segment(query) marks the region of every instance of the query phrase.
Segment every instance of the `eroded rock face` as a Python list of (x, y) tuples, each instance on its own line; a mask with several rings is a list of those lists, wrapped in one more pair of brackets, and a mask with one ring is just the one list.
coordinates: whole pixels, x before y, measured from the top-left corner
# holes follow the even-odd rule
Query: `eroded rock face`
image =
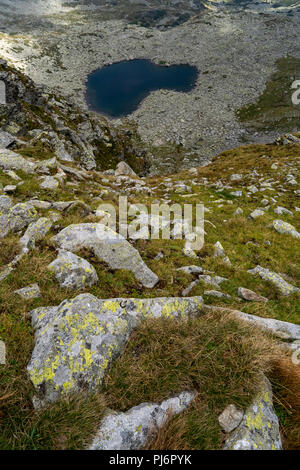
[(223, 430), (227, 433), (232, 432), (241, 422), (243, 418), (244, 414), (244, 412), (236, 407), (234, 404), (229, 404), (223, 411), (219, 416), (218, 419), (219, 423)]
[(144, 287), (153, 288), (158, 281), (158, 277), (147, 267), (137, 250), (123, 237), (102, 224), (79, 224), (77, 225), (71, 225), (60, 232), (57, 236), (53, 237), (53, 241), (61, 248), (68, 251), (75, 252), (83, 248), (92, 249), (97, 257), (108, 264), (111, 269), (125, 269), (131, 271)]
[(148, 403), (144, 403), (131, 409), (124, 413), (113, 412), (105, 417), (89, 449), (90, 450), (140, 450), (145, 446), (149, 437), (154, 437), (158, 431), (166, 422), (170, 414), (175, 415), (183, 411), (188, 407), (195, 397), (195, 393), (187, 392), (183, 392), (177, 396), (164, 401), (160, 404)]
[(54, 272), (55, 276), (61, 287), (71, 289), (82, 289), (93, 285), (98, 282), (98, 276), (94, 267), (86, 260), (77, 256), (70, 252), (64, 250), (60, 250), (58, 256), (48, 267), (50, 271)]
[(248, 270), (248, 273), (254, 274), (258, 274), (262, 279), (270, 282), (274, 284), (279, 290), (282, 294), (283, 295), (287, 296), (291, 294), (299, 291), (300, 290), (296, 287), (287, 282), (278, 274), (269, 270), (258, 265), (255, 268)]
[(282, 445), (278, 419), (273, 408), (272, 393), (270, 382), (265, 377), (265, 381), (260, 391), (254, 401), (246, 410), (241, 423), (226, 441), (224, 448), (226, 450), (282, 450)]
[(156, 318), (163, 317), (185, 318), (198, 315), (202, 302), (202, 297), (182, 298), (124, 299), (115, 299), (101, 300), (89, 294), (82, 294), (71, 300), (66, 300), (57, 307), (39, 308), (31, 312), (33, 326), (35, 330), (35, 347), (28, 368), (29, 374), (37, 393), (38, 398), (36, 406), (56, 401), (62, 394), (84, 390), (95, 390), (102, 382), (104, 376), (111, 363), (122, 351), (133, 329), (143, 320), (150, 317)]

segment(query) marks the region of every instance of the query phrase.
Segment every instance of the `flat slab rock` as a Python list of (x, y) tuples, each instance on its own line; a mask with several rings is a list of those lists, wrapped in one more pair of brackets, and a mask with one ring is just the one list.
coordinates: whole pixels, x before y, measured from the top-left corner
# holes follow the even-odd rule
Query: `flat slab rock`
[(88, 450), (141, 450), (146, 444), (149, 437), (153, 438), (161, 427), (165, 424), (170, 415), (175, 415), (184, 411), (191, 403), (194, 399), (196, 394), (189, 392), (183, 392), (177, 396), (164, 401), (160, 404), (148, 403), (144, 403), (131, 409), (124, 413), (111, 413), (104, 418), (98, 432)]
[(138, 251), (123, 237), (101, 223), (95, 224), (89, 223), (85, 224), (70, 225), (55, 236), (52, 240), (61, 248), (67, 251), (76, 252), (83, 248), (92, 250), (97, 257), (108, 264), (111, 269), (123, 269), (131, 271), (144, 287), (153, 288), (157, 283), (159, 279), (147, 266), (142, 259)]
[(126, 299), (115, 299), (101, 300), (90, 294), (82, 294), (71, 300), (66, 300), (56, 307), (48, 307), (35, 309), (31, 313), (33, 326), (35, 330), (35, 344), (31, 359), (28, 365), (28, 371), (32, 382), (35, 387), (37, 394), (35, 402), (36, 407), (55, 401), (63, 394), (83, 390), (96, 390), (101, 384), (104, 376), (113, 361), (122, 351), (133, 329), (142, 321), (147, 318), (167, 317), (172, 318), (184, 318), (197, 316), (203, 303), (202, 297), (180, 298)]
[(246, 410), (240, 425), (235, 429), (225, 443), (224, 450), (282, 450), (282, 445), (278, 419), (273, 408), (272, 391), (270, 382), (265, 377), (263, 386), (252, 404)]

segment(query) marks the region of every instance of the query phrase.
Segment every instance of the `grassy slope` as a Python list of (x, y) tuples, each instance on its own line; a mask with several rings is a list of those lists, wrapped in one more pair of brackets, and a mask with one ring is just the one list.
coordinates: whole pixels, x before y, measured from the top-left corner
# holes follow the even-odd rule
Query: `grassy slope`
[[(283, 298), (273, 286), (245, 272), (257, 264), (287, 275), (291, 283), (300, 287), (299, 242), (274, 231), (270, 224), (274, 218), (282, 218), (299, 228), (299, 212), (295, 212), (295, 187), (285, 185), (285, 174), (299, 164), (300, 146), (253, 145), (226, 152), (207, 167), (199, 169), (197, 179), (187, 171), (170, 177), (173, 181), (190, 183), (192, 178), (201, 182), (204, 176), (211, 184), (221, 179), (225, 184), (233, 173), (244, 173), (243, 182), (231, 183), (233, 189), (219, 192), (208, 184), (195, 185), (192, 189), (194, 196), (186, 198), (172, 191), (166, 196), (174, 202), (202, 202), (211, 210), (206, 216), (215, 227), (208, 223), (205, 227), (207, 233), (204, 247), (198, 254), (199, 260), (191, 260), (182, 254), (183, 241), (139, 241), (135, 243), (146, 263), (159, 276), (160, 281), (154, 289), (142, 289), (130, 273), (123, 271), (111, 272), (108, 267), (94, 259), (87, 253), (97, 270), (100, 282), (88, 291), (101, 298), (126, 297), (178, 296), (194, 277), (177, 272), (176, 268), (190, 264), (196, 264), (229, 279), (222, 286), (222, 290), (233, 297), (228, 300), (205, 298), (205, 303), (228, 307), (263, 316), (299, 323), (299, 294)], [(74, 297), (80, 292), (70, 292), (60, 288), (46, 268), (56, 255), (49, 239), (59, 230), (68, 224), (96, 220), (90, 216), (83, 218), (79, 210), (60, 219), (51, 233), (36, 249), (23, 259), (18, 267), (0, 286), (0, 338), (4, 339), (7, 347), (7, 366), (1, 369), (0, 415), (1, 421), (0, 448), (82, 448), (86, 443), (86, 437), (98, 424), (104, 409), (105, 396), (123, 396), (127, 386), (113, 378), (117, 371), (125, 370), (136, 346), (151, 334), (165, 342), (164, 330), (161, 324), (147, 324), (134, 335), (128, 348), (112, 369), (112, 374), (98, 398), (75, 397), (57, 404), (42, 412), (33, 412), (30, 399), (33, 391), (26, 374), (26, 368), (33, 346), (33, 335), (28, 312), (37, 306), (56, 305), (65, 299)], [(178, 418), (179, 427), (173, 420), (161, 440), (172, 446), (171, 434), (177, 435), (177, 444), (194, 448), (219, 448), (224, 437), (216, 426), (215, 417), (225, 403), (208, 392), (202, 403), (187, 414), (187, 418)], [(40, 191), (36, 177), (21, 175), (25, 182), (14, 196), (16, 202), (30, 199), (33, 194), (44, 200), (69, 200), (79, 198), (96, 208), (99, 203), (94, 200), (104, 185), (108, 188), (114, 183), (111, 176), (109, 184), (103, 183), (99, 174), (94, 173), (89, 180), (74, 187), (65, 185), (56, 192)], [(277, 204), (293, 210), (294, 216), (278, 216), (271, 210), (258, 220), (248, 220), (248, 214), (259, 206), (262, 197), (271, 197), (278, 192), (268, 190), (239, 198), (232, 197), (229, 192), (257, 182), (251, 179), (250, 173), (255, 169), (264, 179), (273, 178), (283, 189)], [(233, 326), (239, 329), (246, 358), (254, 355), (258, 362), (245, 362), (247, 374), (241, 378), (240, 387), (226, 394), (226, 403), (234, 402), (246, 405), (253, 396), (255, 389), (250, 387), (246, 397), (244, 391), (251, 377), (257, 377), (256, 363), (264, 370), (270, 369), (270, 358), (265, 353), (265, 341), (255, 345), (247, 344), (249, 334), (240, 326)], [(186, 357), (183, 353), (174, 387), (169, 387), (169, 358), (163, 357), (166, 365), (159, 372), (162, 382), (167, 384), (160, 395), (156, 393), (158, 377), (149, 378), (149, 390), (138, 388), (136, 395), (127, 397), (125, 403), (120, 397), (112, 402), (113, 407), (125, 409), (145, 400), (164, 399), (167, 392), (182, 389), (181, 367), (187, 367)], [(165, 192), (159, 184), (165, 181), (163, 177), (149, 179), (146, 184), (156, 188), (151, 196), (134, 195), (130, 201), (148, 204), (163, 197)], [(142, 365), (157, 371), (161, 364), (159, 353), (172, 356), (173, 344), (161, 352), (158, 342), (147, 346), (152, 350), (151, 362), (144, 363), (143, 349), (139, 359)], [(236, 290), (240, 286), (249, 288), (271, 299), (267, 304), (243, 302), (237, 298)], [(16, 297), (13, 290), (38, 282), (42, 292), (42, 298), (27, 302)], [(4, 264), (11, 259), (16, 251), (17, 239), (15, 235), (1, 241), (0, 262)], [(293, 399), (289, 399), (289, 409), (284, 405), (279, 411), (284, 429), (295, 428), (296, 413)], [(213, 256), (213, 244), (218, 240), (222, 243), (233, 266), (229, 268)], [(212, 334), (212, 348), (216, 369), (223, 367), (222, 351), (225, 345)], [(190, 339), (182, 336), (183, 326), (175, 324), (168, 327), (185, 352)], [(231, 371), (233, 375), (240, 374), (242, 366), (237, 359), (242, 355), (235, 338), (235, 348), (232, 354)], [(211, 368), (206, 368), (202, 383), (197, 387), (199, 392), (206, 390), (213, 377)], [(203, 347), (203, 358), (207, 353), (205, 337), (194, 335), (197, 347)], [(207, 286), (199, 282), (190, 295), (202, 295)], [(288, 430), (287, 447), (296, 447), (297, 437), (291, 438)], [(11, 179), (0, 172), (0, 183), (5, 184), (13, 183)], [(195, 321), (192, 331), (206, 325), (202, 318)], [(220, 319), (216, 314), (212, 323), (221, 332)], [(244, 208), (243, 216), (233, 217), (236, 207)], [(287, 391), (278, 385), (278, 400)], [(105, 201), (117, 202), (114, 196), (110, 197), (109, 190)], [(160, 250), (165, 255), (161, 260), (154, 260)], [(272, 163), (278, 163), (278, 170), (271, 170)], [(225, 382), (216, 382), (224, 392)], [(212, 202), (222, 198), (222, 204)], [(229, 327), (228, 337), (234, 336)], [(266, 239), (271, 242), (270, 246), (265, 246)], [(199, 373), (196, 366), (194, 373)]]

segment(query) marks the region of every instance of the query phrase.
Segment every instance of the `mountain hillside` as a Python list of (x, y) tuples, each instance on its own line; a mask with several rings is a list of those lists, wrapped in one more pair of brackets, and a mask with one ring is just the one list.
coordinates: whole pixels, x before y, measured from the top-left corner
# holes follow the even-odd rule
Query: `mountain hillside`
[[(299, 410), (300, 273), (299, 256), (300, 231), (299, 184), (300, 138), (298, 133), (279, 135), (274, 142), (249, 144), (216, 155), (208, 165), (166, 175), (148, 174), (155, 155), (139, 136), (132, 123), (116, 125), (71, 103), (49, 88), (37, 86), (26, 76), (1, 61), (0, 80), (5, 81), (7, 104), (0, 106), (0, 448), (5, 449), (255, 449), (299, 449)], [(204, 246), (195, 250), (190, 240), (178, 237), (182, 230), (182, 222), (173, 216), (169, 222), (171, 238), (139, 236), (122, 237), (107, 225), (110, 205), (119, 214), (120, 195), (128, 198), (128, 221), (117, 221), (116, 230), (127, 229), (133, 223), (142, 228), (167, 223), (163, 216), (150, 216), (153, 204), (204, 205)], [(169, 146), (168, 153), (176, 158), (177, 147)]]

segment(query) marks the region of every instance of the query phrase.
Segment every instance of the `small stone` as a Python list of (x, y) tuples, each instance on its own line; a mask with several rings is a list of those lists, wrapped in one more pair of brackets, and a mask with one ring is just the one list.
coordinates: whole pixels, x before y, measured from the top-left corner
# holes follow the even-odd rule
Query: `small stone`
[(198, 275), (203, 273), (203, 269), (201, 267), (193, 265), (189, 265), (191, 266), (185, 266), (177, 269), (177, 271), (180, 271), (185, 273), (186, 274), (193, 274)]
[(199, 281), (197, 278), (195, 281), (191, 282), (189, 286), (182, 291), (182, 296), (184, 297), (188, 297), (190, 293), (199, 282)]
[(263, 216), (261, 215), (265, 215), (265, 214), (264, 210), (259, 209), (255, 209), (249, 216), (249, 218), (253, 219), (253, 220), (257, 218)]
[(234, 216), (238, 216), (243, 214), (243, 209), (239, 208), (238, 207), (234, 213)]
[(115, 171), (115, 176), (119, 176), (123, 175), (128, 176), (132, 176), (137, 177), (136, 173), (135, 173), (129, 165), (125, 162), (120, 162), (117, 166), (116, 170)]
[(25, 300), (31, 300), (40, 297), (41, 294), (39, 286), (37, 284), (33, 284), (33, 285), (14, 291), (15, 293), (19, 295)]
[(230, 404), (225, 408), (223, 412), (219, 415), (218, 420), (221, 427), (226, 433), (229, 433), (239, 426), (242, 420), (244, 415), (243, 411), (238, 409), (234, 404)]
[(3, 190), (4, 192), (8, 194), (12, 194), (16, 191), (17, 187), (16, 185), (8, 185), (4, 187)]
[(233, 181), (240, 181), (243, 177), (243, 175), (241, 174), (233, 174), (230, 176), (230, 180)]
[(0, 342), (0, 365), (5, 365), (6, 363), (6, 348), (5, 344), (1, 339)]
[(229, 299), (231, 298), (231, 296), (225, 293), (219, 291), (213, 290), (205, 290), (204, 293), (204, 295), (209, 296), (220, 298), (224, 298)]
[(255, 293), (254, 291), (241, 287), (239, 287), (238, 290), (238, 296), (243, 299), (248, 301), (261, 302), (267, 302), (268, 300), (268, 299), (260, 295)]

